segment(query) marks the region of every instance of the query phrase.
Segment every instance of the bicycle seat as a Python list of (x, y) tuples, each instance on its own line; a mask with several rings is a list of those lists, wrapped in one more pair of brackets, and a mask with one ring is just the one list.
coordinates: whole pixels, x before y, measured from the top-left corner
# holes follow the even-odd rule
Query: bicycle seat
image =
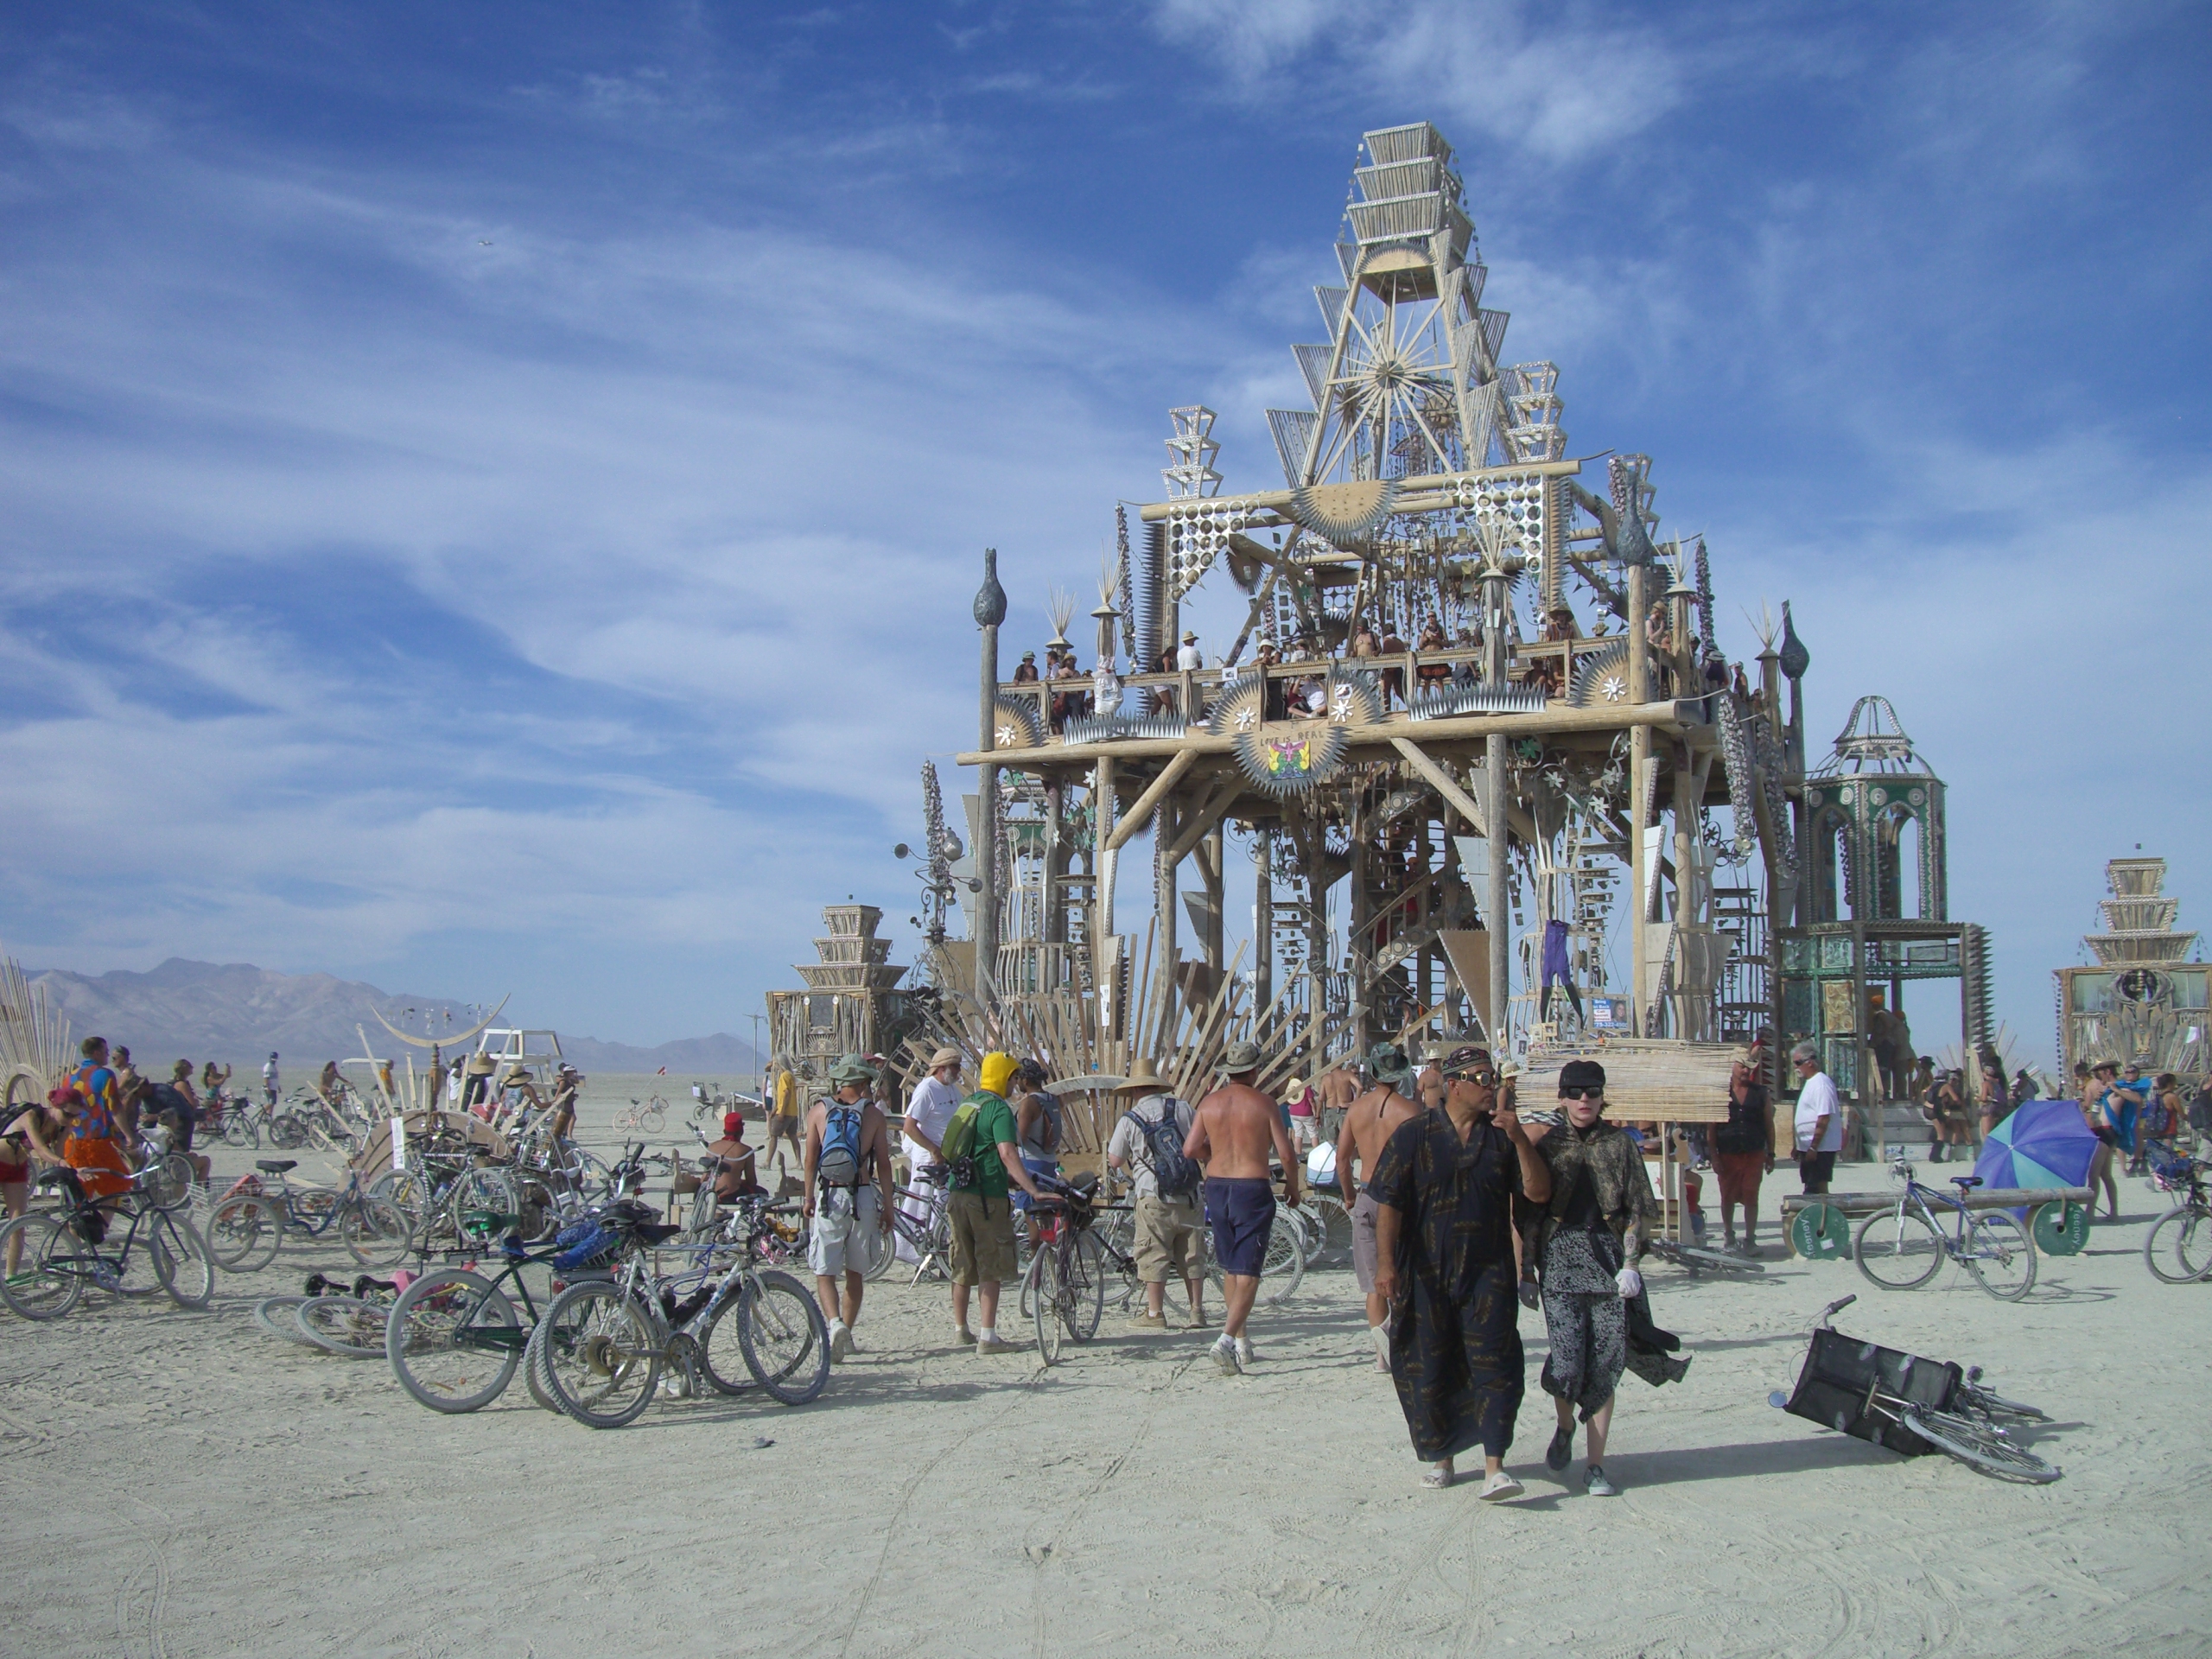
[(1094, 1172), (1082, 1172), (1065, 1183), (1071, 1191), (1087, 1197), (1096, 1191), (1099, 1184), (1099, 1176)]
[(1983, 1178), (1976, 1176), (1951, 1177), (1951, 1184), (1965, 1191), (1984, 1185)]
[(297, 1166), (297, 1160), (257, 1160), (255, 1166), (264, 1173), (274, 1174), (284, 1173)]

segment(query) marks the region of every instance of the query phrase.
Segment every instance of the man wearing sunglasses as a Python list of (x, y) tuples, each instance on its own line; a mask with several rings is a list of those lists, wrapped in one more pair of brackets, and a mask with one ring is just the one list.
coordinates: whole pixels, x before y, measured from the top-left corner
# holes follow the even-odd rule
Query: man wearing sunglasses
[(1392, 1373), (1416, 1455), (1431, 1465), (1421, 1484), (1442, 1488), (1453, 1483), (1455, 1457), (1481, 1446), (1486, 1469), (1481, 1498), (1494, 1502), (1518, 1497), (1524, 1488), (1501, 1467), (1525, 1388), (1525, 1359), (1518, 1332), (1511, 1209), (1516, 1194), (1541, 1204), (1550, 1194), (1550, 1175), (1501, 1090), (1498, 1076), (1484, 1050), (1456, 1050), (1442, 1065), (1446, 1088), (1444, 1107), (1409, 1117), (1390, 1135), (1368, 1185), (1376, 1202), (1377, 1256), (1374, 1288), (1389, 1307)]

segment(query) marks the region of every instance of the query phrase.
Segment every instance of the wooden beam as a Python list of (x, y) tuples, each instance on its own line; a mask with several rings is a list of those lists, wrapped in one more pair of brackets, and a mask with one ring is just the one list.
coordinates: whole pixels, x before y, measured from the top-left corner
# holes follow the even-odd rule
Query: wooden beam
[(1173, 757), (1114, 826), (1104, 844), (1105, 851), (1116, 851), (1149, 822), (1154, 810), (1170, 788), (1190, 769), (1198, 757), (1197, 750), (1186, 748)]
[(1180, 833), (1170, 847), (1166, 860), (1171, 868), (1178, 864), (1213, 827), (1244, 786), (1241, 774), (1233, 773), (1217, 781), (1207, 795), (1202, 798), (1180, 826)]
[(1392, 746), (1470, 823), (1471, 833), (1478, 836), (1486, 834), (1486, 818), (1479, 805), (1452, 777), (1449, 772), (1408, 738), (1392, 737)]
[[(1374, 727), (1353, 728), (1349, 734), (1355, 748), (1385, 745), (1394, 735), (1408, 734), (1430, 746), (1458, 740), (1481, 740), (1493, 734), (1542, 736), (1655, 727), (1678, 728), (1697, 722), (1697, 699), (1661, 701), (1611, 708), (1580, 708), (1565, 704), (1547, 707), (1541, 714), (1521, 713), (1476, 715), (1418, 721), (1396, 717)], [(1234, 752), (1235, 737), (1215, 734), (1201, 728), (1180, 738), (1109, 740), (1099, 742), (963, 753), (955, 758), (962, 766), (991, 766), (1027, 771), (1053, 765), (1085, 766), (1106, 755), (1125, 760), (1167, 758), (1184, 752), (1224, 755)]]

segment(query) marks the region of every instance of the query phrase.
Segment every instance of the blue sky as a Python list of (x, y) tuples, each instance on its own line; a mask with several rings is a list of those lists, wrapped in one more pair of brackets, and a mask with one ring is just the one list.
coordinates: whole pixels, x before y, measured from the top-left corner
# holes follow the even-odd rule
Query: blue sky
[[(1808, 646), (1816, 747), (1863, 691), (1885, 691), (1952, 791), (1952, 912), (1994, 929), (2003, 1014), (2040, 1053), (2050, 1036), (2049, 967), (2075, 960), (2107, 855), (2164, 852), (2187, 918), (2212, 924), (2196, 645), (2209, 598), (2207, 23), (2185, 5), (1634, 7), (1163, 0), (1154, 5), (14, 6), (0, 26), (0, 752), (13, 798), (0, 934), (29, 963), (96, 971), (189, 954), (515, 1001), (531, 1020), (635, 1041), (738, 1030), (848, 892), (906, 916), (919, 761), (972, 741), (976, 550), (1001, 548), (1013, 651), (1042, 640), (1048, 588), (1088, 588), (1116, 499), (1154, 499), (1170, 404), (1216, 407), (1230, 489), (1277, 478), (1261, 410), (1304, 402), (1287, 343), (1307, 338), (1361, 130), (1429, 118), (1457, 144), (1511, 360), (1557, 360), (1572, 453), (1650, 452), (1663, 529), (1707, 534), (1732, 652), (1754, 650), (1741, 609), (1791, 598)], [(1196, 611), (1229, 632), (1230, 598), (1217, 579)]]

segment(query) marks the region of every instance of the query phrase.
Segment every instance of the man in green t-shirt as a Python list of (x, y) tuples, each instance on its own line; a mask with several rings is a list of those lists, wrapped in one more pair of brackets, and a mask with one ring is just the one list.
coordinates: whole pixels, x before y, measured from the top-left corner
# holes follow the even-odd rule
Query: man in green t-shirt
[[(969, 1161), (972, 1163), (972, 1183), (963, 1185), (957, 1174), (950, 1179), (947, 1202), (950, 1241), (952, 1295), (957, 1341), (973, 1344), (978, 1354), (1011, 1351), (1014, 1344), (1001, 1340), (995, 1327), (1001, 1282), (1017, 1274), (1010, 1183), (1035, 1198), (1043, 1197), (1019, 1159), (1014, 1114), (1004, 1097), (1017, 1066), (1010, 1055), (987, 1053), (981, 1065)], [(976, 1288), (981, 1329), (971, 1334), (967, 1319), (970, 1285)]]

